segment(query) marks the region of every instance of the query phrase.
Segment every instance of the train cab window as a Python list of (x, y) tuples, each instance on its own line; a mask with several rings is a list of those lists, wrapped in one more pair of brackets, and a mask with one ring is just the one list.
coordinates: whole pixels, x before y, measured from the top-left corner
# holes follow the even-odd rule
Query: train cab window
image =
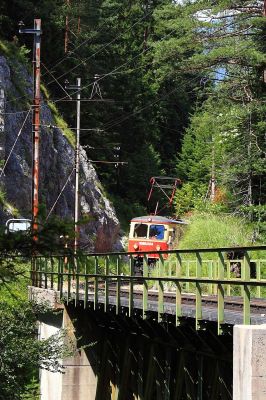
[(141, 238), (147, 238), (148, 226), (149, 225), (143, 224), (136, 224), (134, 228), (134, 237)]
[(173, 229), (172, 234), (172, 240), (174, 241), (176, 238), (176, 229)]
[(153, 239), (162, 240), (164, 239), (164, 235), (165, 229), (163, 225), (152, 225), (150, 226), (149, 235), (149, 239)]
[(168, 243), (167, 241), (168, 245), (173, 245), (175, 241), (176, 237), (176, 229), (174, 228), (170, 229), (169, 228), (169, 232)]

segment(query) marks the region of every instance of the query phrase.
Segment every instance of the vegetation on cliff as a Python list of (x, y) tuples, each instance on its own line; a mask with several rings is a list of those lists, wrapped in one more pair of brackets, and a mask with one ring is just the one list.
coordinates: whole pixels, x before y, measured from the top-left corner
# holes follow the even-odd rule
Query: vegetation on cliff
[[(72, 102), (61, 101), (66, 95), (62, 89), (65, 78), (74, 83), (77, 76), (82, 77), (82, 143), (86, 148), (88, 156), (95, 164), (102, 181), (117, 206), (121, 216), (128, 220), (132, 214), (146, 206), (146, 197), (149, 177), (161, 174), (181, 177), (184, 185), (176, 199), (176, 214), (197, 209), (201, 201), (205, 207), (209, 200), (208, 189), (211, 177), (215, 178), (216, 189), (214, 202), (217, 210), (247, 218), (255, 223), (260, 235), (264, 235), (265, 205), (265, 101), (265, 43), (264, 39), (266, 24), (262, 1), (184, 1), (154, 0), (125, 2), (121, 0), (82, 1), (73, 0), (69, 7), (65, 1), (43, 0), (39, 2), (14, 0), (10, 2), (2, 1), (0, 35), (7, 39), (31, 49), (32, 43), (30, 35), (18, 35), (18, 21), (23, 20), (26, 26), (32, 26), (34, 17), (42, 18), (42, 78), (51, 93), (50, 102), (56, 101), (57, 106), (70, 125), (75, 127), (75, 108)], [(98, 87), (96, 92), (95, 81), (96, 74)], [(124, 160), (127, 164), (114, 164)], [(181, 197), (186, 196), (185, 204)]]

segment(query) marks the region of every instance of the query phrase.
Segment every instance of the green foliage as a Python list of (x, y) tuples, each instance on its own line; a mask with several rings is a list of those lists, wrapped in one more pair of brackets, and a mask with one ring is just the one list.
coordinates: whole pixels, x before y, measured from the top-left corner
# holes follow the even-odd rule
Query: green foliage
[[(146, 189), (151, 176), (166, 173), (174, 166), (176, 149), (180, 144), (180, 136), (188, 119), (188, 110), (191, 98), (186, 95), (187, 87), (178, 79), (178, 91), (172, 93), (172, 82), (168, 79), (162, 79), (152, 73), (153, 36), (158, 40), (166, 33), (163, 29), (152, 35), (157, 25), (155, 14), (156, 10), (169, 1), (159, 0), (144, 2), (136, 0), (127, 4), (120, 0), (88, 1), (73, 1), (70, 8), (62, 1), (43, 0), (39, 2), (15, 0), (11, 5), (5, 0), (1, 5), (3, 26), (1, 32), (4, 37), (10, 39), (17, 35), (17, 24), (22, 18), (26, 26), (31, 26), (33, 18), (37, 15), (42, 19), (43, 34), (42, 39), (42, 61), (57, 78), (69, 71), (67, 77), (70, 82), (76, 79), (77, 74), (82, 77), (83, 84), (82, 97), (90, 98), (94, 74), (109, 75), (100, 82), (101, 91), (104, 98), (111, 99), (111, 102), (90, 102), (88, 111), (87, 103), (82, 103), (81, 112), (82, 127), (92, 129), (89, 133), (82, 132), (81, 143), (87, 145), (88, 159), (108, 161), (124, 161), (129, 164), (114, 166), (110, 164), (96, 164), (97, 171), (108, 192), (134, 203), (138, 202), (143, 207), (146, 203)], [(59, 111), (51, 104), (56, 124), (62, 128), (70, 143), (74, 146), (74, 137), (63, 120), (67, 120), (70, 127), (75, 125), (75, 109), (72, 102), (59, 103)], [(57, 82), (53, 80), (50, 73), (46, 70), (41, 74), (52, 96), (57, 97), (65, 96)], [(69, 18), (69, 53), (64, 56), (64, 40), (62, 32), (67, 14)], [(31, 49), (32, 43), (28, 35), (20, 35), (15, 39)], [(120, 150), (117, 156), (115, 148), (119, 146)], [(76, 30), (80, 21), (80, 31)], [(115, 69), (118, 73), (109, 73)], [(25, 16), (25, 6), (28, 10)], [(59, 82), (64, 85), (60, 77)]]
[(123, 231), (127, 233), (129, 230), (129, 221), (136, 216), (144, 215), (146, 214), (146, 210), (143, 206), (136, 202), (137, 203), (133, 203), (128, 199), (122, 199), (119, 197), (112, 197), (112, 201), (115, 208)]
[(203, 189), (204, 189), (206, 193), (206, 189), (203, 185), (199, 191), (199, 186), (193, 185), (193, 184), (189, 182), (184, 184), (183, 184), (181, 188), (176, 191), (176, 194), (174, 199), (175, 211), (176, 214), (179, 218), (193, 209), (195, 208), (195, 204), (202, 200), (202, 195)]
[(39, 341), (37, 337), (37, 316), (42, 312), (48, 312), (45, 308), (39, 306), (36, 310), (35, 306), (25, 301), (17, 301), (15, 305), (0, 301), (0, 323), (1, 327), (0, 334), (1, 351), (0, 356), (1, 367), (0, 372), (0, 379), (1, 383), (0, 390), (0, 398), (8, 400), (20, 399), (26, 387), (30, 390), (29, 383), (37, 368), (40, 367), (53, 371), (62, 371), (62, 366), (58, 360), (59, 360), (67, 350), (63, 344), (64, 331), (54, 335), (46, 340)]
[(264, 204), (265, 205), (246, 206), (240, 207), (239, 212), (249, 216), (249, 218), (252, 222), (252, 224), (254, 228), (254, 240), (259, 241), (262, 243), (266, 243), (266, 205)]
[(230, 247), (250, 245), (252, 244), (253, 234), (253, 226), (244, 219), (239, 218), (228, 215), (216, 215), (212, 213), (196, 213), (191, 218), (188, 226), (183, 237), (180, 242), (179, 248), (187, 249), (200, 248), (207, 248)]
[(41, 394), (40, 391), (40, 387), (39, 383), (37, 379), (33, 377), (30, 382), (30, 383), (26, 385), (25, 390), (22, 394), (21, 396), (21, 400), (37, 400), (39, 399)]
[(1, 190), (0, 191), (0, 204), (3, 205), (6, 203), (6, 195), (5, 191)]
[[(48, 101), (48, 105), (53, 115), (55, 122), (56, 126), (62, 130), (63, 134), (68, 140), (69, 142), (72, 146), (73, 148), (75, 145), (75, 136), (74, 132), (70, 129), (69, 129), (67, 124), (63, 117), (60, 114), (60, 113), (54, 103), (50, 101)], [(47, 96), (48, 95), (47, 88), (45, 92)]]
[(25, 45), (23, 45), (19, 47), (18, 44), (17, 39), (12, 42), (11, 42), (1, 39), (0, 42), (0, 54), (4, 55), (5, 56), (10, 60), (12, 60), (12, 62), (18, 63), (18, 62), (24, 65), (24, 66), (28, 65), (28, 55), (30, 51), (31, 50), (27, 49)]
[[(33, 252), (41, 255), (58, 254), (65, 253), (64, 242), (64, 237), (68, 237), (69, 241), (73, 240), (74, 232), (72, 221), (68, 221), (55, 217), (51, 217), (48, 222), (42, 223), (41, 218), (39, 222), (37, 240), (36, 239), (36, 233), (31, 231), (25, 232), (18, 231), (16, 232), (5, 232), (5, 227), (0, 227), (0, 285), (3, 283), (10, 282), (25, 274), (27, 269), (30, 258)], [(72, 252), (71, 248), (67, 248), (70, 255)]]
[[(62, 85), (66, 76), (72, 84), (78, 75), (82, 77), (82, 98), (90, 98), (94, 75), (99, 73), (101, 93), (108, 102), (82, 102), (81, 113), (82, 128), (93, 129), (81, 132), (81, 143), (85, 145), (89, 160), (104, 162), (95, 164), (100, 178), (107, 191), (115, 200), (121, 215), (125, 215), (125, 227), (134, 210), (139, 213), (146, 205), (146, 193), (150, 177), (156, 175), (180, 176), (185, 184), (175, 197), (178, 215), (194, 209), (216, 212), (245, 213), (252, 221), (257, 214), (249, 210), (265, 202), (265, 119), (266, 115), (265, 98), (265, 85), (262, 78), (266, 67), (265, 42), (266, 21), (259, 7), (250, 7), (250, 2), (241, 0), (196, 1), (174, 2), (167, 0), (131, 1), (126, 3), (121, 0), (73, 0), (70, 7), (63, 1), (42, 0), (38, 2), (17, 0), (10, 2), (3, 0), (0, 7), (1, 15), (0, 35), (13, 42), (12, 46), (18, 49), (17, 42), (29, 49), (33, 46), (31, 35), (17, 35), (17, 22), (23, 18), (26, 26), (32, 26), (33, 19), (37, 14), (42, 20), (43, 31), (42, 42), (42, 58), (45, 64)], [(70, 143), (74, 145), (75, 139), (64, 120), (71, 126), (75, 126), (76, 110), (72, 102), (57, 102), (58, 110), (50, 100), (56, 124), (62, 127)], [(217, 189), (225, 194), (225, 198), (214, 205), (203, 201), (213, 171), (215, 176)], [(42, 76), (52, 98), (65, 97), (64, 92), (46, 69)], [(68, 53), (64, 54), (64, 38), (62, 33), (65, 28), (65, 15), (69, 15), (69, 32)], [(10, 54), (9, 45), (3, 42), (1, 51)], [(124, 161), (128, 164), (109, 164), (105, 161)], [(25, 59), (25, 47), (18, 50)], [(96, 95), (93, 100), (99, 100)]]
[(65, 248), (59, 238), (60, 234), (68, 235), (70, 239), (74, 227), (61, 220), (52, 218), (48, 223), (39, 225), (38, 239), (36, 243), (31, 232), (23, 232), (5, 233), (2, 227), (0, 234), (0, 347), (0, 383), (0, 399), (12, 400), (21, 399), (36, 399), (39, 393), (38, 382), (38, 369), (42, 368), (52, 371), (64, 371), (59, 360), (71, 352), (70, 344), (65, 344), (66, 331), (62, 330), (48, 339), (39, 341), (37, 334), (37, 320), (51, 312), (46, 304), (40, 305), (29, 303), (27, 297), (27, 287), (29, 283), (30, 257), (33, 251), (39, 254), (47, 254), (51, 252), (59, 253)]
[[(216, 181), (216, 190), (225, 192), (224, 201), (211, 206), (209, 202), (193, 201), (195, 196), (184, 189), (184, 203), (190, 203), (187, 208), (195, 209), (218, 212), (227, 211), (241, 213), (246, 212), (246, 217), (253, 219), (252, 208), (265, 203), (265, 186), (263, 177), (265, 173), (265, 103), (265, 85), (261, 78), (265, 65), (265, 47), (262, 43), (262, 38), (265, 33), (266, 21), (257, 9), (246, 8), (243, 1), (229, 2), (218, 1), (214, 5), (207, 1), (188, 3), (177, 11), (170, 7), (164, 11), (163, 18), (168, 14), (168, 24), (174, 16), (179, 26), (178, 18), (182, 15), (183, 20), (182, 24), (190, 29), (184, 31), (183, 46), (193, 45), (194, 52), (188, 57), (182, 58), (178, 67), (173, 73), (178, 74), (184, 67), (204, 74), (198, 89), (198, 105), (191, 117), (182, 142), (182, 150), (178, 156), (177, 173), (194, 188), (203, 184), (207, 187), (213, 173)], [(172, 41), (172, 57), (180, 54), (180, 49), (174, 46), (178, 41)], [(164, 60), (165, 52), (157, 50), (158, 63)], [(199, 18), (202, 15), (215, 17), (215, 23), (209, 18)], [(228, 10), (233, 11), (227, 18)]]

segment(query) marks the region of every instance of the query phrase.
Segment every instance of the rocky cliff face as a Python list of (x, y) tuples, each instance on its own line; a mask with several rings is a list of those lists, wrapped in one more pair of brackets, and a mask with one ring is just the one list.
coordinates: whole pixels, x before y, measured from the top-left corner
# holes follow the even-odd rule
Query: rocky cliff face
[[(31, 112), (28, 114), (32, 97), (32, 81), (25, 67), (18, 63), (9, 62), (7, 58), (0, 55), (0, 186), (1, 190), (0, 205), (0, 223), (4, 224), (7, 219), (13, 217), (30, 217), (31, 211), (31, 176), (32, 154), (32, 137)], [(74, 166), (74, 149), (65, 136), (63, 131), (49, 126), (55, 124), (52, 112), (43, 100), (41, 110), (41, 119), (42, 123), (40, 149), (40, 202), (46, 205), (47, 213), (54, 206), (53, 213), (62, 217), (73, 218), (74, 212), (74, 173), (68, 178)], [(81, 149), (80, 180), (80, 205), (81, 216), (89, 218), (89, 222), (81, 226), (80, 242), (82, 247), (89, 251), (108, 251), (119, 248), (119, 222), (112, 206), (104, 195), (97, 175), (93, 167), (88, 161), (85, 150)], [(56, 201), (67, 179), (68, 183), (57, 202)], [(9, 155), (9, 159), (3, 171), (3, 166)], [(18, 134), (24, 122), (24, 126), (19, 136)], [(14, 149), (10, 155), (11, 150), (17, 140)]]

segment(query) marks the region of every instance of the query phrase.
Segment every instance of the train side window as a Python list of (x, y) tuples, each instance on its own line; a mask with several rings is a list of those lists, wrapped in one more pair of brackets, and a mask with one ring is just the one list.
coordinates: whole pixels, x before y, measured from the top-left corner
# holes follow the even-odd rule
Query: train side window
[(173, 228), (172, 234), (173, 242), (176, 238), (176, 229)]
[(136, 224), (134, 228), (134, 237), (143, 238), (147, 238), (148, 226), (145, 224)]
[(174, 228), (170, 228), (169, 231), (168, 244), (168, 245), (172, 245), (174, 243), (176, 236), (176, 230)]
[(159, 240), (163, 240), (164, 238), (164, 233), (165, 229), (163, 225), (152, 225), (150, 226), (149, 237), (150, 239), (155, 238)]

